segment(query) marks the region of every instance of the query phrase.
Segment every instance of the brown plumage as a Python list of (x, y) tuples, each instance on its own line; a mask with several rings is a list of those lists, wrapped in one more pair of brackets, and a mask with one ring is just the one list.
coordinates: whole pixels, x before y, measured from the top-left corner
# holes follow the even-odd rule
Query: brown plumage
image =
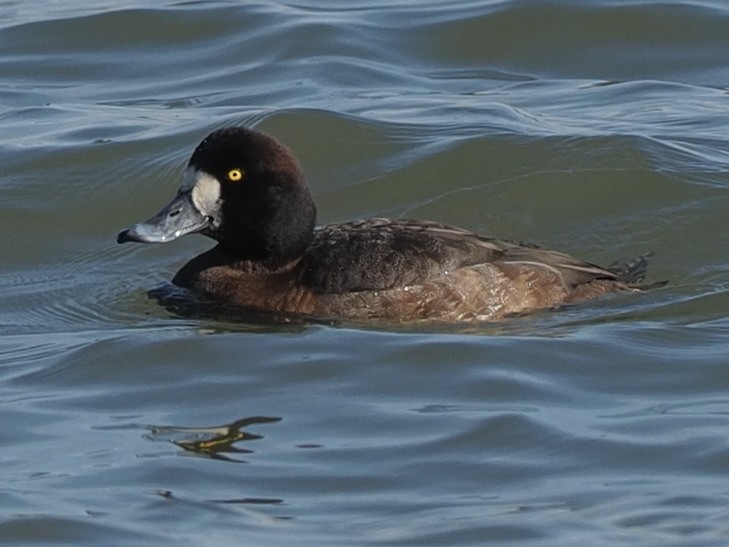
[(190, 232), (201, 232), (219, 241), (218, 246), (186, 263), (172, 281), (226, 304), (262, 311), (333, 319), (456, 322), (492, 321), (511, 315), (596, 298), (607, 293), (638, 290), (645, 271), (645, 257), (640, 257), (621, 270), (596, 266), (556, 251), (486, 237), (458, 228), (427, 221), (377, 218), (314, 228), (316, 211), (307, 185), (292, 154), (272, 138), (245, 128), (228, 128), (213, 133), (195, 150), (188, 168), (187, 181), (172, 203), (151, 219), (119, 233), (118, 241), (162, 242)]

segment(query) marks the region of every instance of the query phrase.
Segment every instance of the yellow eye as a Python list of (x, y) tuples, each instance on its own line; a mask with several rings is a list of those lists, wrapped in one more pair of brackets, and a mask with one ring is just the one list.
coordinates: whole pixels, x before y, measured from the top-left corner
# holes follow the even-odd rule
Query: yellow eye
[(230, 170), (227, 174), (228, 180), (232, 182), (239, 182), (244, 179), (244, 174), (243, 170), (237, 168)]

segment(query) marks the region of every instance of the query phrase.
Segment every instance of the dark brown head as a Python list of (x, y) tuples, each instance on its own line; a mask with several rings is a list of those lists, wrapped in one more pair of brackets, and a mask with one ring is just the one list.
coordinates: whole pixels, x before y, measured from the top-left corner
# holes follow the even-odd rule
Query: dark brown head
[(316, 208), (300, 167), (290, 151), (271, 137), (248, 128), (232, 127), (215, 131), (201, 142), (190, 159), (181, 188), (172, 202), (148, 221), (134, 225), (119, 234), (118, 241), (167, 242), (189, 233), (202, 233), (218, 241), (224, 249), (242, 260), (257, 260), (272, 266), (281, 265), (300, 256), (311, 243), (316, 217)]

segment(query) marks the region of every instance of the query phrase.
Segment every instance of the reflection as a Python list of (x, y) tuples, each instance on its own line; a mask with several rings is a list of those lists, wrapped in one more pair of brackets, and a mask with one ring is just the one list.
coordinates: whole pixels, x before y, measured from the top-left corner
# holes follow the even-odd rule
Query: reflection
[(241, 419), (227, 425), (199, 428), (164, 426), (150, 426), (150, 435), (144, 435), (147, 439), (155, 441), (163, 440), (171, 442), (187, 451), (217, 459), (245, 463), (245, 460), (236, 459), (223, 454), (229, 453), (244, 454), (253, 453), (253, 450), (241, 448), (233, 445), (239, 442), (250, 441), (262, 439), (262, 435), (250, 433), (242, 429), (252, 425), (272, 423), (282, 421), (280, 417), (264, 417), (259, 416)]

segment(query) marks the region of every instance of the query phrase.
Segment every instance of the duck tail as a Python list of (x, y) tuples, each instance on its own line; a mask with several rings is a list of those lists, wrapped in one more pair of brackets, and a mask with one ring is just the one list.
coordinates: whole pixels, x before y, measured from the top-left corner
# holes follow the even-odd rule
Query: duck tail
[(620, 281), (626, 284), (628, 287), (639, 290), (648, 290), (666, 285), (668, 281), (664, 280), (647, 284), (643, 283), (647, 273), (648, 262), (647, 258), (653, 255), (652, 251), (638, 256), (624, 263), (616, 262), (610, 265), (607, 269), (617, 275)]

